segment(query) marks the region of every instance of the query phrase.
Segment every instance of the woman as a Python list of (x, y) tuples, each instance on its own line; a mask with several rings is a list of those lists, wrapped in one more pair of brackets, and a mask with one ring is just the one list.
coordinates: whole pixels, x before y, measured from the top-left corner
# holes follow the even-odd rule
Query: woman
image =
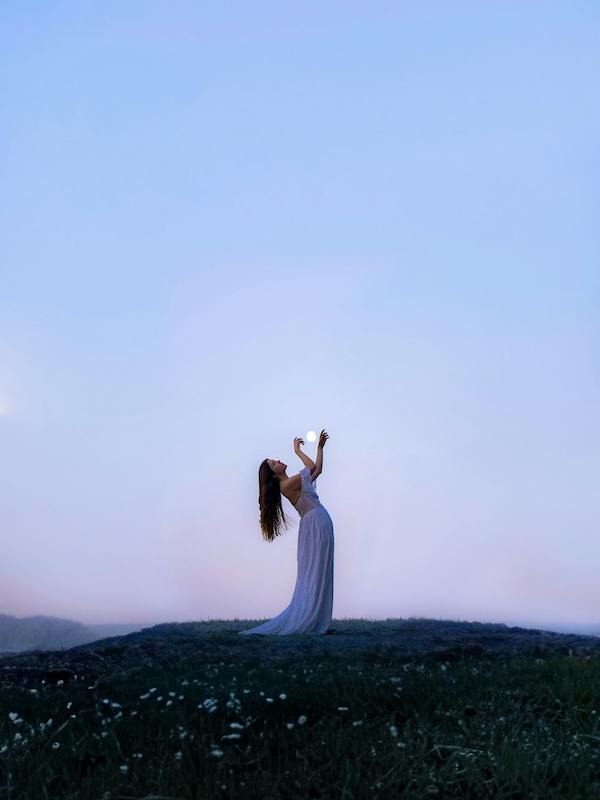
[(334, 538), (333, 524), (329, 514), (318, 498), (314, 483), (322, 471), (323, 449), (329, 435), (323, 429), (318, 443), (316, 464), (299, 448), (304, 439), (294, 438), (294, 450), (306, 466), (296, 475), (288, 477), (286, 473), (287, 465), (278, 460), (266, 459), (261, 463), (259, 470), (259, 494), (260, 522), (264, 540), (271, 541), (278, 535), (281, 522), (286, 523), (280, 500), (282, 494), (291, 502), (300, 515), (297, 555), (298, 570), (295, 588), (290, 604), (279, 615), (256, 627), (240, 631), (241, 634), (258, 634), (329, 633), (328, 627), (332, 619)]

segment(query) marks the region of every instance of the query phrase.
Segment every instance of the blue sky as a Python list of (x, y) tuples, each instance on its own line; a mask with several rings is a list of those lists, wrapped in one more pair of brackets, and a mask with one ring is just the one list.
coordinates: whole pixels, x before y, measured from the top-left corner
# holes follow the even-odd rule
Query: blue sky
[(0, 415), (3, 559), (0, 568), (0, 612), (21, 615), (48, 613), (93, 622), (275, 616), (291, 599), (296, 571), (297, 512), (283, 500), (291, 524), (285, 536), (268, 545), (258, 531), (257, 468), (264, 457), (282, 458), (292, 475), (303, 466), (291, 451), (293, 438), (325, 427), (330, 435), (317, 491), (335, 523), (334, 616), (426, 616), (505, 621), (600, 622), (598, 516), (600, 235), (598, 231), (600, 102), (597, 5), (591, 2), (275, 3), (5, 3), (0, 11), (0, 130)]

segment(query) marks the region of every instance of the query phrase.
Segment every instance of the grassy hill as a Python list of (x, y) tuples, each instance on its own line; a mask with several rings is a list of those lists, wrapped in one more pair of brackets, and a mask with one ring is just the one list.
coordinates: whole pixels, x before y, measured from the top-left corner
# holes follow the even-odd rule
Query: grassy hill
[(36, 798), (206, 798), (505, 797), (600, 797), (600, 642), (598, 638), (481, 623), (410, 618), (382, 620), (333, 620), (334, 636), (242, 637), (237, 632), (259, 620), (214, 620), (156, 625), (127, 635), (79, 645), (64, 651), (35, 651), (0, 658), (0, 796), (6, 800)]

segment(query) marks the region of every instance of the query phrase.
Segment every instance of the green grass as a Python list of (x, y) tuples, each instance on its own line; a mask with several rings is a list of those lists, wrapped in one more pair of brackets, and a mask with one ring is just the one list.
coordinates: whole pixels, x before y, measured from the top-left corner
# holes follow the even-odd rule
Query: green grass
[(52, 685), (33, 678), (0, 692), (0, 797), (4, 800), (135, 798), (361, 798), (600, 798), (600, 657), (556, 655), (478, 656), (450, 662), (435, 654), (419, 658), (332, 654), (298, 654), (260, 658), (260, 646), (245, 663), (223, 659), (221, 646), (219, 659), (132, 656), (96, 681), (80, 674), (67, 685)]

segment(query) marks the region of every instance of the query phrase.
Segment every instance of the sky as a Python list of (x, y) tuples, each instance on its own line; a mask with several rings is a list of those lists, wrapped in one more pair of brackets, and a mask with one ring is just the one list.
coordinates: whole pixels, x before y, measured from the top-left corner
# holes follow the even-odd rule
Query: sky
[(316, 491), (335, 523), (334, 617), (427, 617), (505, 622), (600, 623), (599, 453), (600, 449), (600, 148), (600, 10), (595, 2), (278, 2), (230, 3), (153, 0), (28, 3), (8, 1), (0, 8), (0, 534), (0, 614), (61, 616), (89, 623), (271, 618), (288, 606), (295, 582), (298, 514), (284, 497), (288, 528), (271, 544), (262, 539), (258, 522), (258, 466), (264, 458), (282, 459), (293, 476), (303, 465), (292, 448), (310, 430), (329, 432)]

